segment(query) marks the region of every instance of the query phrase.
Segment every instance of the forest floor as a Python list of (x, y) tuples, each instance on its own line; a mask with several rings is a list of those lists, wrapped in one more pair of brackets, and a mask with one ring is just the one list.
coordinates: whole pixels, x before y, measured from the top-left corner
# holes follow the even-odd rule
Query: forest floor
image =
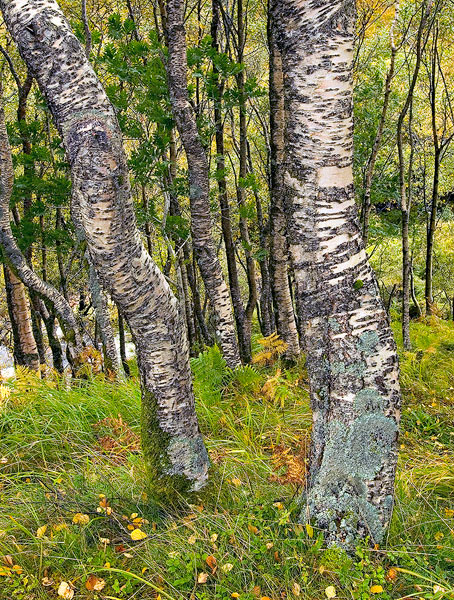
[[(213, 599), (265, 600), (343, 598), (363, 599), (454, 598), (454, 324), (436, 320), (411, 324), (415, 351), (400, 355), (404, 402), (394, 518), (385, 544), (372, 550), (360, 547), (354, 557), (324, 547), (322, 533), (296, 523), (301, 509), (296, 502), (303, 489), (311, 421), (304, 364), (288, 369), (279, 360), (267, 365), (257, 363), (231, 374), (214, 348), (192, 361), (200, 422), (215, 469), (214, 491), (204, 505), (191, 505), (179, 513), (155, 505), (147, 489), (139, 445), (140, 393), (136, 378), (126, 383), (108, 382), (98, 375), (69, 388), (60, 380), (40, 380), (22, 371), (14, 382), (0, 388), (0, 599), (44, 600), (55, 599)], [(270, 363), (270, 347), (261, 356)], [(263, 349), (255, 341), (256, 353)]]

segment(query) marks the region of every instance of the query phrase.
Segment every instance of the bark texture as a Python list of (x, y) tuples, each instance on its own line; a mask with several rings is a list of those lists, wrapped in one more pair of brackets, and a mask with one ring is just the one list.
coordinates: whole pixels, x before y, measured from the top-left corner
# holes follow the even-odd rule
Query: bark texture
[(352, 170), (352, 90), (353, 32), (355, 17), (354, 0), (273, 0), (273, 17), (276, 28), (276, 40), (282, 55), (286, 108), (286, 160), (285, 181), (290, 243), (309, 375), (313, 420), (311, 466), (303, 520), (309, 518), (325, 531), (328, 542), (352, 548), (359, 537), (369, 536), (374, 544), (381, 540), (392, 513), (400, 398), (396, 349), (374, 275), (367, 261), (355, 205)]
[(45, 96), (64, 143), (71, 169), (73, 188), (72, 201), (76, 214), (80, 215), (91, 262), (102, 284), (109, 292), (129, 324), (136, 347), (142, 387), (143, 433), (143, 448), (156, 491), (165, 496), (172, 496), (177, 488), (181, 492), (200, 490), (206, 483), (209, 463), (208, 457), (199, 429), (195, 411), (187, 341), (184, 324), (178, 312), (178, 304), (163, 276), (143, 246), (135, 219), (126, 161), (120, 130), (114, 111), (81, 46), (55, 0), (2, 0), (0, 4), (8, 29), (18, 45), (20, 53)]
[(288, 271), (289, 259), (287, 236), (287, 224), (284, 209), (284, 174), (285, 144), (284, 139), (285, 121), (284, 87), (281, 55), (274, 39), (274, 30), (271, 11), (268, 23), (268, 39), (270, 76), (269, 87), (270, 109), (270, 232), (270, 260), (272, 288), (275, 310), (277, 332), (281, 338), (287, 345), (286, 358), (293, 359), (299, 356), (300, 348), (298, 333), (289, 283)]
[(199, 135), (195, 116), (189, 100), (187, 85), (187, 67), (186, 44), (184, 24), (184, 2), (180, 0), (167, 0), (167, 7), (165, 25), (168, 48), (167, 74), (173, 114), (187, 157), (190, 190), (191, 226), (193, 248), (211, 306), (215, 317), (216, 335), (224, 357), (228, 365), (233, 368), (241, 364), (229, 292), (216, 251), (216, 247), (212, 234), (210, 199), (209, 170), (207, 156)]
[(8, 309), (13, 334), (14, 352), (13, 352), (15, 364), (28, 367), (34, 370), (39, 370), (40, 363), (37, 346), (34, 338), (30, 308), (30, 304), (28, 300), (24, 286), (20, 280), (8, 266), (4, 264), (4, 276)]

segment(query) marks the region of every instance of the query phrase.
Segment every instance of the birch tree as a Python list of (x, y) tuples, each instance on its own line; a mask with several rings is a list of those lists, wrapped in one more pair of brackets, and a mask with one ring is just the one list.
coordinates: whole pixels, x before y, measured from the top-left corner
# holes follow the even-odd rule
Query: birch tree
[(178, 310), (179, 305), (164, 277), (152, 260), (142, 243), (136, 224), (125, 155), (120, 131), (114, 110), (78, 41), (55, 0), (2, 0), (0, 4), (6, 24), (28, 68), (35, 78), (47, 102), (64, 144), (72, 175), (72, 207), (80, 217), (91, 262), (101, 283), (110, 293), (129, 325), (136, 347), (142, 389), (143, 449), (156, 492), (171, 497), (176, 489), (182, 493), (200, 490), (207, 482), (209, 460), (199, 429), (195, 411), (185, 327)]
[(216, 246), (213, 238), (211, 221), (209, 171), (207, 156), (199, 135), (194, 111), (189, 101), (189, 95), (187, 87), (187, 63), (184, 21), (184, 2), (180, 0), (167, 0), (167, 12), (163, 14), (163, 23), (169, 51), (167, 65), (168, 82), (173, 114), (187, 157), (190, 190), (191, 224), (193, 247), (205, 287), (215, 317), (216, 327), (216, 336), (219, 341), (223, 355), (228, 365), (233, 368), (240, 364), (240, 358), (229, 291), (224, 278), (221, 265), (216, 253)]
[(363, 244), (354, 197), (352, 169), (352, 73), (355, 0), (273, 0), (272, 10), (277, 43), (282, 55), (286, 109), (286, 162), (284, 180), (288, 203), (289, 235), (308, 368), (313, 419), (310, 475), (302, 520), (310, 519), (325, 530), (327, 541), (351, 548), (358, 538), (369, 536), (373, 543), (380, 543), (392, 514), (400, 399), (396, 349), (374, 275), (369, 265)]

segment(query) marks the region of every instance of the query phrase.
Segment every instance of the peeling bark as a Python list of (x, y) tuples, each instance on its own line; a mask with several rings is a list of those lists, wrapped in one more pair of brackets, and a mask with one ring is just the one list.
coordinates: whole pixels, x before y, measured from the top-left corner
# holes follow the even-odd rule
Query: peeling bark
[(313, 419), (310, 474), (303, 520), (309, 518), (324, 530), (327, 541), (352, 549), (359, 537), (369, 536), (373, 544), (381, 541), (392, 514), (400, 399), (397, 353), (374, 274), (368, 263), (358, 219), (354, 196), (352, 166), (353, 127), (352, 104), (353, 33), (355, 17), (354, 0), (273, 0), (273, 18), (276, 29), (276, 40), (282, 55), (286, 109), (286, 159), (285, 182), (291, 252), (308, 368)]
[(199, 135), (195, 116), (189, 100), (187, 85), (187, 63), (184, 21), (184, 2), (180, 0), (167, 0), (165, 27), (168, 50), (167, 74), (173, 114), (186, 154), (188, 166), (190, 191), (191, 225), (193, 248), (215, 319), (216, 335), (224, 357), (228, 365), (233, 368), (241, 364), (229, 292), (217, 254), (212, 232), (210, 201), (209, 171), (207, 157)]
[(142, 387), (143, 447), (155, 492), (165, 497), (173, 497), (176, 489), (182, 493), (200, 490), (207, 482), (209, 459), (199, 430), (194, 404), (187, 339), (178, 304), (163, 276), (144, 247), (136, 224), (125, 155), (116, 115), (80, 44), (72, 32), (57, 3), (53, 0), (1, 0), (0, 4), (8, 29), (18, 45), (22, 57), (33, 74), (47, 102), (64, 144), (71, 169), (73, 188), (72, 202), (76, 214), (80, 215), (90, 259), (102, 285), (111, 295), (129, 324), (136, 347)]

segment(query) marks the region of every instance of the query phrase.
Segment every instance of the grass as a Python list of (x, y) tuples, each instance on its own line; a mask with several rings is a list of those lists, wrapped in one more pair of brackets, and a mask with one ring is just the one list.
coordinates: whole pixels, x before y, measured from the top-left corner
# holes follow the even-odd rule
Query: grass
[[(114, 384), (96, 376), (69, 387), (60, 380), (39, 380), (22, 371), (0, 405), (0, 558), (0, 599), (47, 600), (54, 598), (97, 599), (226, 600), (233, 597), (241, 600), (298, 598), (321, 599), (331, 595), (352, 599), (454, 598), (454, 333), (452, 324), (436, 321), (412, 323), (415, 352), (401, 354), (402, 383), (404, 394), (400, 459), (396, 487), (396, 508), (386, 544), (373, 550), (359, 547), (354, 558), (324, 546), (321, 533), (297, 524), (299, 509), (297, 500), (303, 486), (311, 418), (304, 364), (288, 369), (278, 360), (269, 366), (244, 367), (232, 374), (214, 348), (193, 361), (198, 414), (216, 472), (214, 493), (206, 505), (189, 506), (180, 514), (154, 503), (147, 492), (138, 441), (140, 393), (136, 380)], [(146, 532), (146, 538), (134, 541), (131, 536), (133, 530)]]

